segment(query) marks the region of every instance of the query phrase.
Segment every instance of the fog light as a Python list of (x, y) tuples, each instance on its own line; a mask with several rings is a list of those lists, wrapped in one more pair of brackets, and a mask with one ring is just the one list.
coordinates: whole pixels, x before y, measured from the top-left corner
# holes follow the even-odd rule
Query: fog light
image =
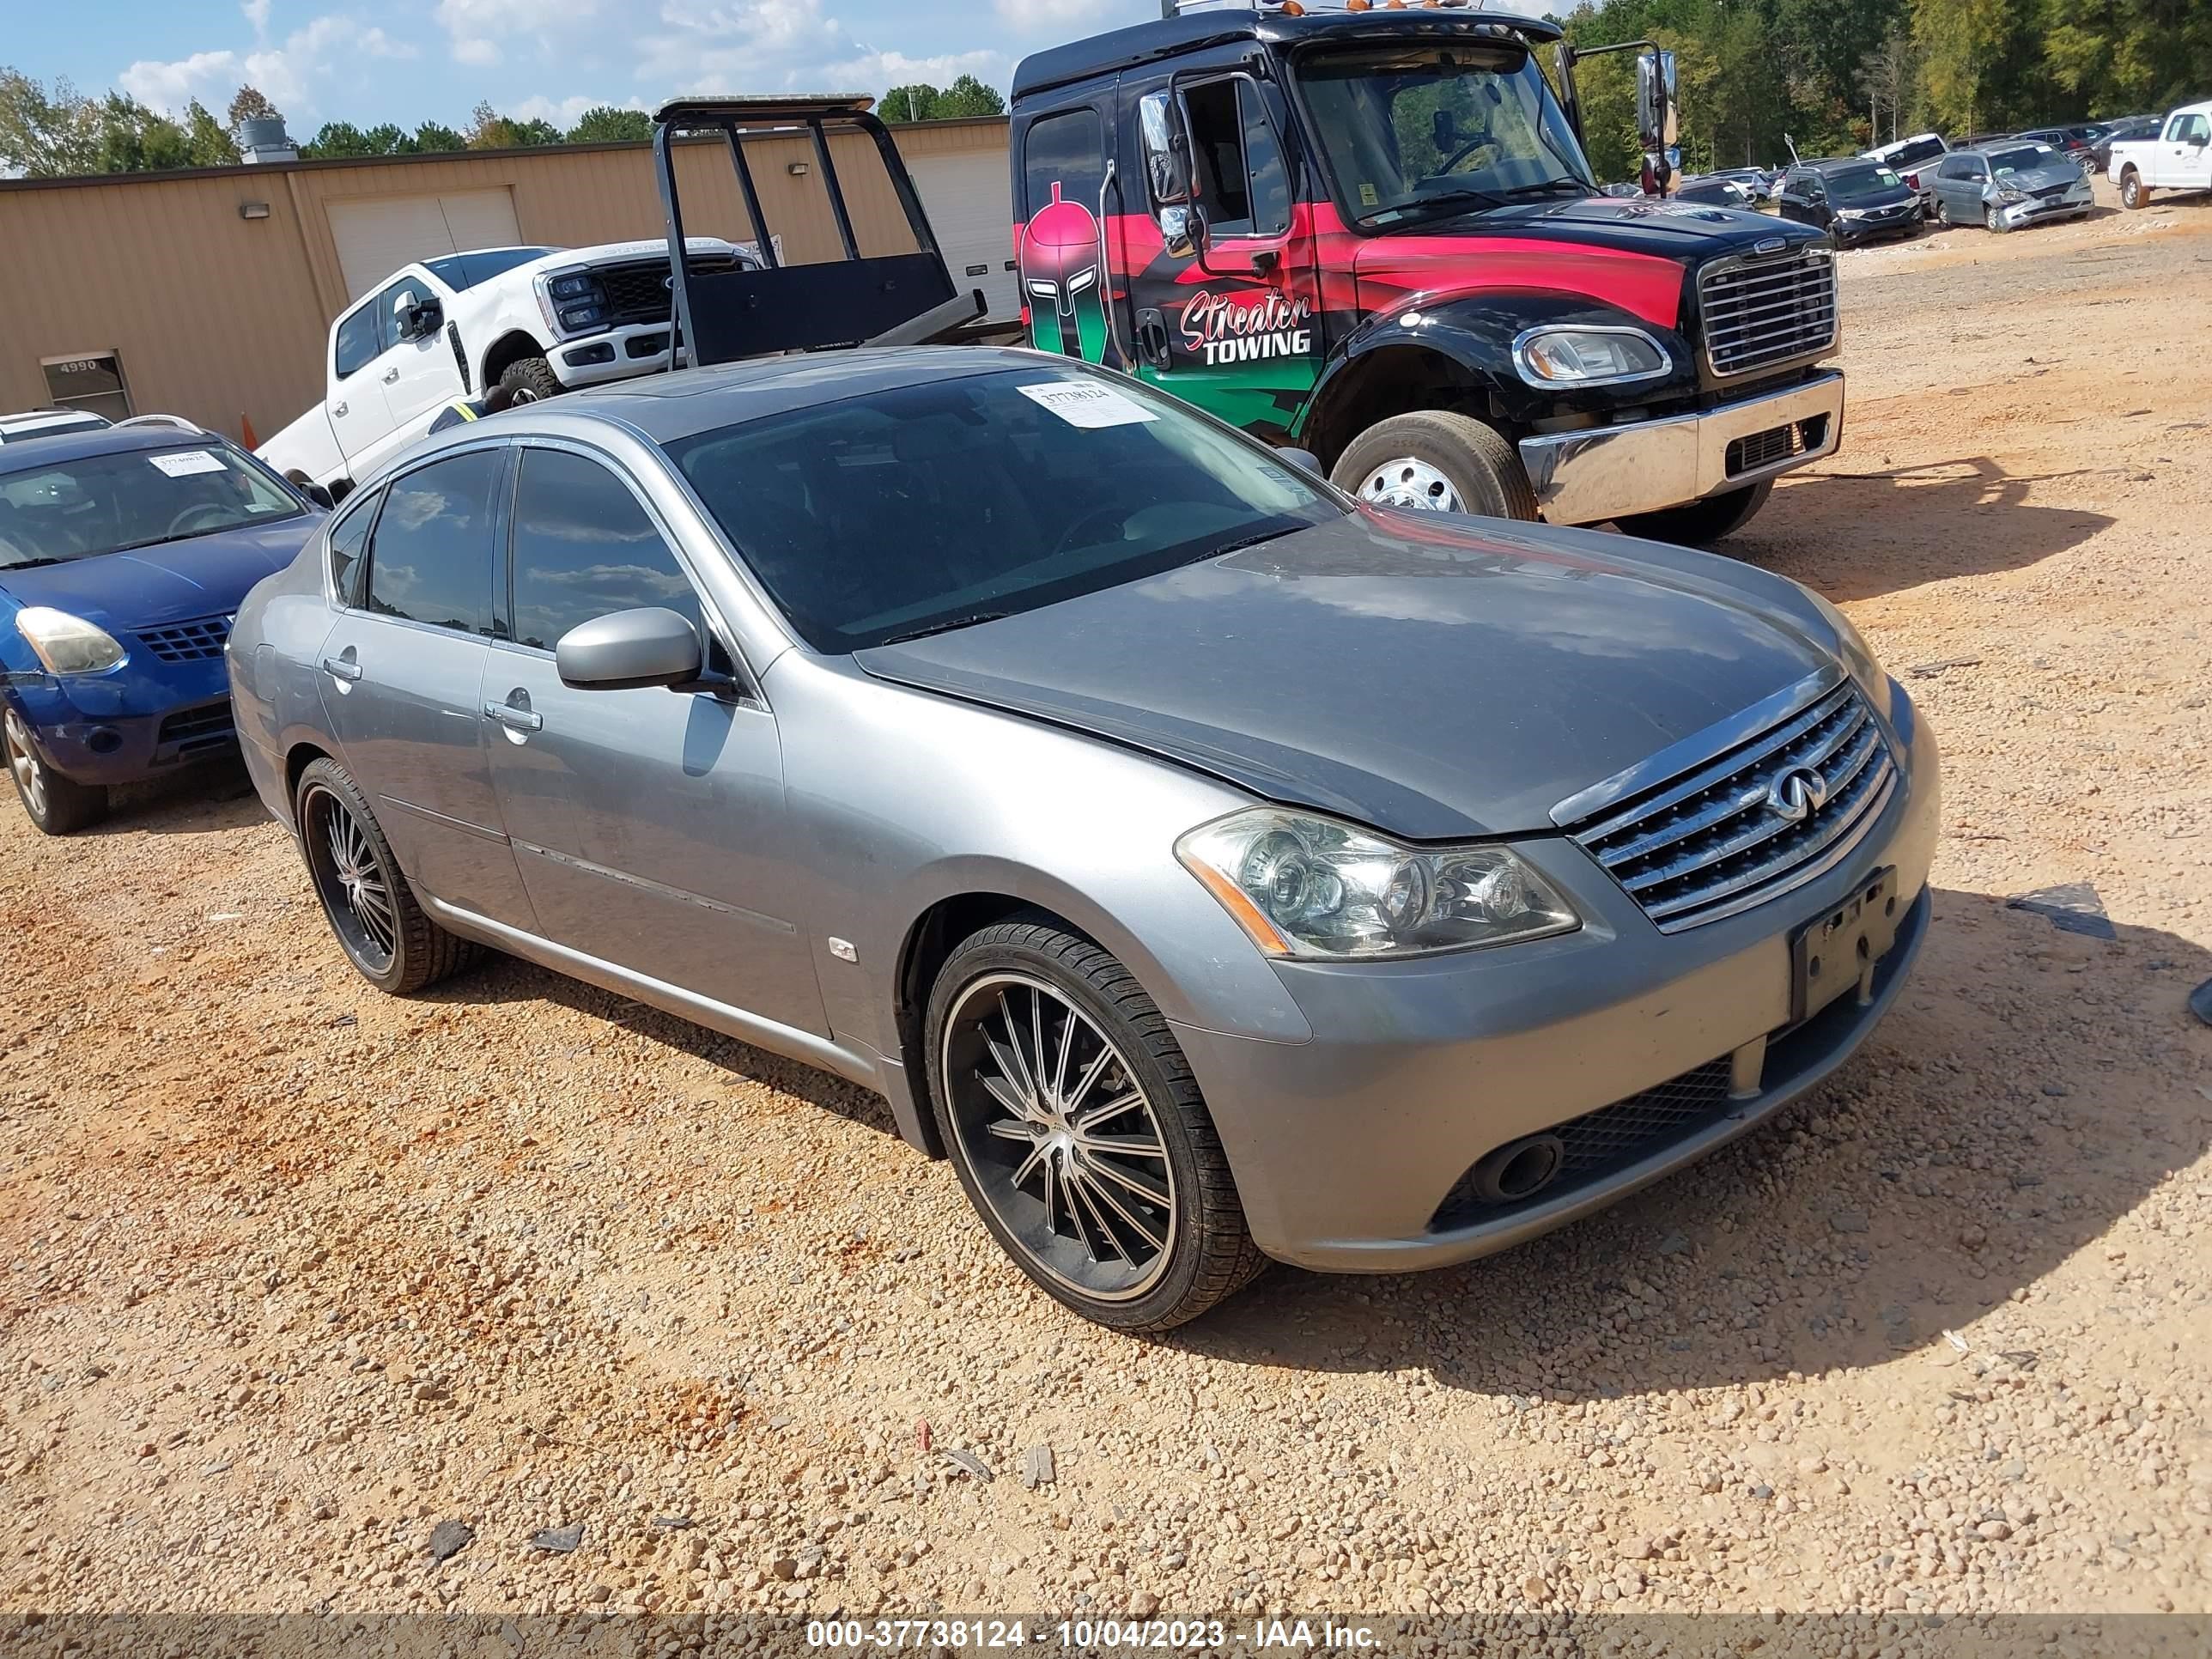
[(593, 344), (570, 349), (563, 353), (563, 361), (572, 367), (583, 367), (613, 362), (615, 356), (612, 343), (601, 342)]
[(94, 754), (104, 756), (112, 754), (121, 748), (123, 742), (122, 734), (112, 727), (96, 727), (89, 733), (86, 740), (87, 747)]

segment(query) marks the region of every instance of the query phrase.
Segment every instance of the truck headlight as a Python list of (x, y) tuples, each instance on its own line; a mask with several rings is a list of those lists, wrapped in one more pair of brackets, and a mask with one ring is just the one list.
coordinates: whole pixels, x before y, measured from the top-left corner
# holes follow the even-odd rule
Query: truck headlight
[(1189, 831), (1176, 842), (1176, 856), (1236, 919), (1262, 951), (1273, 956), (1330, 960), (1403, 957), (1535, 939), (1578, 929), (1581, 919), (1560, 894), (1523, 860), (1502, 845), (1480, 844), (1440, 848), (1408, 847), (1369, 830), (1314, 814), (1273, 807), (1243, 810)]
[(1661, 378), (1671, 371), (1672, 361), (1665, 348), (1647, 332), (1632, 328), (1555, 325), (1525, 330), (1514, 342), (1513, 356), (1517, 371), (1525, 382), (1540, 386), (1596, 386)]
[(112, 636), (95, 624), (71, 614), (47, 607), (33, 606), (22, 609), (15, 617), (15, 628), (49, 672), (57, 675), (100, 673), (124, 662), (126, 653)]

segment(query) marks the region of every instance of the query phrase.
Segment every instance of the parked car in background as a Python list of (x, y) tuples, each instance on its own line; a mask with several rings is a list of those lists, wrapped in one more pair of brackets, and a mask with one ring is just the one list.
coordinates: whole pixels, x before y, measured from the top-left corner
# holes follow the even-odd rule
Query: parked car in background
[[(325, 345), (325, 399), (259, 447), (258, 454), (273, 467), (343, 493), (404, 444), (422, 434), (447, 403), (503, 384), (519, 402), (554, 396), (567, 389), (664, 371), (682, 356), (674, 337), (666, 241), (650, 240), (575, 249), (532, 246), (468, 251), (404, 266), (345, 311), (331, 325)], [(686, 238), (687, 256), (703, 271), (757, 266), (753, 252), (714, 238)]]
[(1753, 167), (1736, 168), (1720, 168), (1705, 176), (1731, 180), (1741, 185), (1757, 201), (1765, 202), (1769, 191), (1778, 174), (1771, 169)]
[(1853, 156), (1802, 163), (1786, 172), (1778, 202), (1783, 217), (1826, 229), (1840, 247), (1916, 235), (1923, 222), (1919, 196), (1891, 167)]
[(2145, 206), (2154, 188), (2189, 191), (2212, 189), (2212, 100), (2179, 108), (2166, 117), (2161, 129), (2154, 135), (2115, 143), (2111, 149), (2110, 165), (2124, 207), (2132, 210)]
[(1669, 198), (1690, 204), (1757, 210), (1759, 198), (1740, 180), (1717, 175), (1693, 175), (1682, 179)]
[(1934, 200), (1932, 185), (1933, 170), (1950, 148), (1942, 136), (1929, 131), (1862, 152), (1863, 158), (1893, 168), (1907, 185), (1920, 194), (1923, 216), (1933, 216)]
[(2007, 139), (1990, 147), (1954, 150), (1937, 167), (1934, 179), (1938, 222), (1949, 227), (1979, 222), (1990, 232), (2002, 233), (2042, 220), (2081, 216), (2094, 210), (2094, 196), (2088, 179), (2077, 165), (2046, 144)]
[(2098, 130), (2090, 124), (2075, 124), (2024, 131), (2012, 136), (2022, 141), (2046, 144), (2084, 172), (2094, 171), (2094, 146)]
[(2094, 171), (2109, 174), (2111, 168), (2111, 152), (2115, 143), (2156, 135), (2163, 126), (2163, 117), (2156, 115), (2123, 118), (2104, 125), (2100, 136), (2092, 147), (2092, 157)]
[[(1483, 1255), (1588, 1213), (1743, 1133), (1835, 1069), (1882, 1018), (1925, 934), (1939, 801), (1933, 738), (1834, 606), (1754, 565), (1606, 534), (1368, 505), (1154, 386), (1034, 352), (921, 348), (761, 360), (586, 392), (428, 439), (353, 498), (289, 571), (258, 586), (240, 615), (230, 661), (250, 771), (270, 811), (295, 830), (336, 942), (370, 984), (416, 992), (490, 944), (882, 1091), (907, 1139), (949, 1156), (985, 1227), (1021, 1268), (1069, 1307), (1113, 1328), (1155, 1331), (1199, 1316), (1274, 1257), (1323, 1271), (1400, 1272)], [(1409, 742), (1407, 711), (1449, 708), (1513, 715), (1424, 721)]]
[(106, 814), (108, 788), (233, 750), (234, 735), (223, 655), (232, 616), (253, 584), (290, 564), (324, 514), (278, 475), (224, 439), (171, 417), (143, 418), (0, 446), (0, 737), (18, 797), (37, 828), (57, 836), (88, 826)]
[(68, 433), (97, 430), (111, 425), (106, 418), (90, 411), (58, 407), (48, 407), (0, 415), (0, 444)]

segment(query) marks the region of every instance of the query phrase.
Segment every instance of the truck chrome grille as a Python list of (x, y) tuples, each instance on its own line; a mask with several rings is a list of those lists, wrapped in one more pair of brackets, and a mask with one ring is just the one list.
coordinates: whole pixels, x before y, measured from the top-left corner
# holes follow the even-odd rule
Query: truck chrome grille
[(1664, 933), (1675, 933), (1748, 909), (1800, 886), (1841, 862), (1874, 826), (1895, 787), (1896, 769), (1880, 728), (1854, 684), (1847, 680), (1786, 718), (1684, 772), (1656, 782), (1563, 826), (1624, 888)]
[(1832, 251), (1823, 245), (1777, 256), (1722, 260), (1705, 267), (1698, 282), (1708, 363), (1716, 376), (1737, 376), (1832, 349), (1838, 337), (1837, 281)]

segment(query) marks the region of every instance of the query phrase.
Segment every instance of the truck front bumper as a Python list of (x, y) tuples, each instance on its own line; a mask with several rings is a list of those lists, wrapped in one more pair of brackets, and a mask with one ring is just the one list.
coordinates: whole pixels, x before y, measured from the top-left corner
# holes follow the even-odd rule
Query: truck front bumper
[(1545, 520), (1561, 525), (1593, 524), (1680, 505), (1774, 477), (1825, 457), (1838, 447), (1843, 422), (1845, 379), (1840, 371), (1829, 371), (1794, 387), (1695, 414), (1528, 437), (1517, 447)]
[(547, 355), (555, 374), (565, 387), (574, 389), (661, 372), (684, 365), (687, 354), (673, 344), (673, 322), (623, 325), (560, 343)]

